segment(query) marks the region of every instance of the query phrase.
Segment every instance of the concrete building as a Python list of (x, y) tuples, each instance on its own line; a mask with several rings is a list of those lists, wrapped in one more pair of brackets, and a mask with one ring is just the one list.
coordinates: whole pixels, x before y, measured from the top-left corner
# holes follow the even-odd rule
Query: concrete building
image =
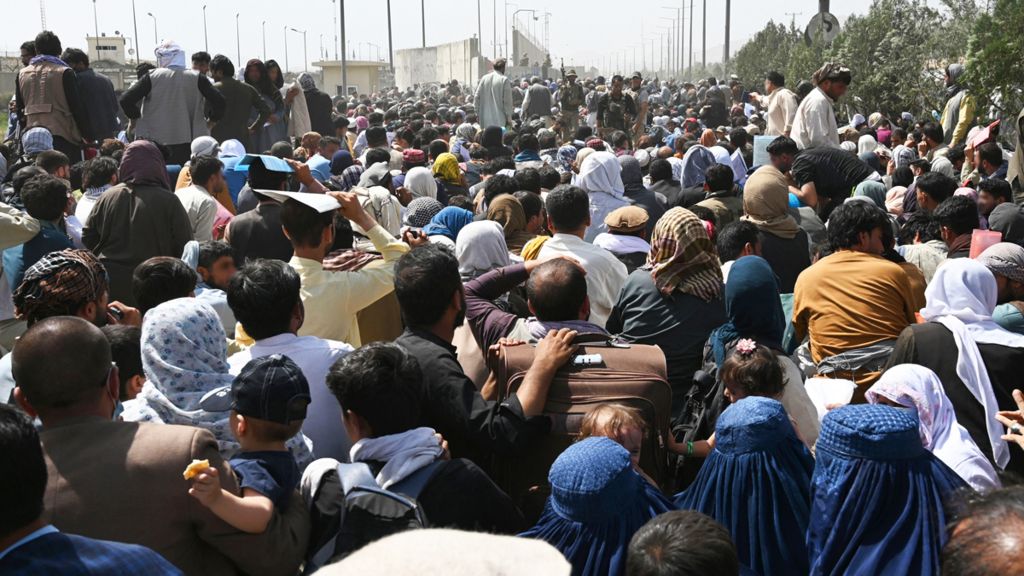
[[(394, 82), (387, 62), (347, 60), (346, 64), (348, 88), (348, 93), (369, 94), (375, 91), (393, 86)], [(342, 62), (338, 60), (312, 62), (312, 65), (321, 69), (321, 82), (320, 89), (333, 96), (343, 94), (342, 85)]]
[(121, 65), (126, 64), (126, 39), (121, 36), (107, 36), (104, 34), (99, 37), (91, 36), (86, 37), (88, 48), (86, 52), (91, 62), (105, 61)]

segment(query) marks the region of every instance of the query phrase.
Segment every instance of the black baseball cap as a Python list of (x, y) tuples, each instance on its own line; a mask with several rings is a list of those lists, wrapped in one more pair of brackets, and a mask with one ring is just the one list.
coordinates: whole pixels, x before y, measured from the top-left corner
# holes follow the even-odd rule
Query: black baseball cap
[(200, 400), (200, 407), (209, 412), (221, 412), (232, 410), (243, 416), (283, 424), (305, 419), (308, 405), (311, 401), (308, 382), (300, 368), (287, 356), (276, 354), (250, 360), (234, 380), (230, 387), (223, 387), (208, 393)]

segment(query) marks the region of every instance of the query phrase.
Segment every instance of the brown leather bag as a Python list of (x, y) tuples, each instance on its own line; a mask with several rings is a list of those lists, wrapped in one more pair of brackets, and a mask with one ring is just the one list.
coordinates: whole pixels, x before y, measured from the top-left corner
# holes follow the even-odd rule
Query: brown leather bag
[[(669, 431), (672, 405), (671, 388), (667, 380), (666, 361), (663, 352), (657, 346), (622, 344), (602, 335), (595, 341), (595, 335), (581, 335), (576, 341), (579, 347), (572, 359), (558, 371), (550, 387), (543, 414), (552, 420), (551, 433), (533, 447), (530, 454), (517, 457), (495, 457), (491, 471), (497, 484), (519, 504), (528, 520), (539, 516), (544, 499), (549, 492), (547, 477), (550, 466), (560, 453), (575, 441), (584, 416), (598, 404), (617, 403), (639, 409), (647, 425), (641, 450), (640, 465), (644, 472), (664, 489), (671, 488), (671, 473), (666, 442)], [(497, 382), (498, 402), (503, 401), (518, 389), (534, 359), (535, 348), (532, 344), (501, 348), (494, 370)]]

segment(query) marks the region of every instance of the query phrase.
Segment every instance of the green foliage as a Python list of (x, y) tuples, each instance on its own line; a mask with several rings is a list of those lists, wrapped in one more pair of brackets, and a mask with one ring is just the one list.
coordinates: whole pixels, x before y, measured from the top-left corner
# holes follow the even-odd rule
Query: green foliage
[(1024, 3), (1019, 0), (996, 0), (993, 12), (980, 14), (974, 25), (968, 48), (966, 82), (983, 106), (990, 104), (998, 111), (997, 116), (1015, 117), (1024, 105), (1020, 84), (1024, 81), (1024, 36), (1021, 32), (1024, 28)]

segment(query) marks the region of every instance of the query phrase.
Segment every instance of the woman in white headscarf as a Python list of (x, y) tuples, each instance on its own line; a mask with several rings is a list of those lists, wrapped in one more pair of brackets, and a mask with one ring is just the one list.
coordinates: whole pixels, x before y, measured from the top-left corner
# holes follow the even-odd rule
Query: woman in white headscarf
[(996, 305), (998, 291), (995, 277), (987, 267), (974, 259), (951, 259), (938, 268), (926, 291), (927, 306), (919, 312), (926, 322), (909, 326), (900, 334), (889, 365), (909, 363), (925, 366), (936, 373), (952, 403), (958, 422), (968, 431), (978, 447), (997, 470), (1005, 469), (1018, 474), (1024, 472), (1024, 452), (1011, 452), (1002, 437), (1003, 429), (994, 417), (998, 411), (1017, 409), (1011, 393), (1020, 383), (1020, 367), (1024, 365), (1024, 337), (1001, 328), (992, 319), (991, 315)]
[[(143, 322), (141, 350), (146, 382), (136, 399), (124, 402), (123, 421), (148, 422), (192, 426), (208, 430), (216, 438), (222, 455), (228, 460), (241, 449), (230, 428), (228, 412), (207, 412), (200, 405), (201, 398), (212, 391), (231, 386), (233, 379), (227, 361), (227, 341), (220, 319), (212, 307), (193, 298), (180, 298), (163, 303), (148, 311)], [(302, 433), (287, 442), (302, 468), (313, 459)]]
[(409, 170), (405, 177), (404, 186), (410, 191), (413, 199), (422, 197), (437, 198), (437, 183), (430, 169), (423, 167), (416, 167)]
[(616, 209), (631, 204), (625, 197), (624, 186), (621, 177), (621, 167), (615, 155), (609, 152), (595, 152), (586, 157), (581, 166), (577, 185), (589, 194), (591, 223), (586, 231), (584, 240), (591, 243), (598, 235), (607, 231), (607, 227), (604, 222), (605, 217)]
[(985, 457), (966, 429), (958, 423), (951, 400), (947, 396), (937, 375), (930, 369), (915, 364), (902, 364), (888, 369), (879, 380), (866, 391), (865, 395), (868, 402), (874, 404), (887, 404), (910, 409), (917, 413), (919, 421), (919, 430), (923, 446), (952, 469), (975, 490), (984, 491), (999, 488), (1001, 484), (993, 466)]
[(485, 220), (471, 223), (462, 228), (457, 236), (455, 253), (459, 263), (460, 274), (464, 283), (474, 279), (488, 272), (511, 264), (510, 258), (503, 227), (495, 221)]
[(872, 135), (866, 134), (860, 137), (857, 144), (857, 154), (873, 153), (878, 146), (876, 139)]

